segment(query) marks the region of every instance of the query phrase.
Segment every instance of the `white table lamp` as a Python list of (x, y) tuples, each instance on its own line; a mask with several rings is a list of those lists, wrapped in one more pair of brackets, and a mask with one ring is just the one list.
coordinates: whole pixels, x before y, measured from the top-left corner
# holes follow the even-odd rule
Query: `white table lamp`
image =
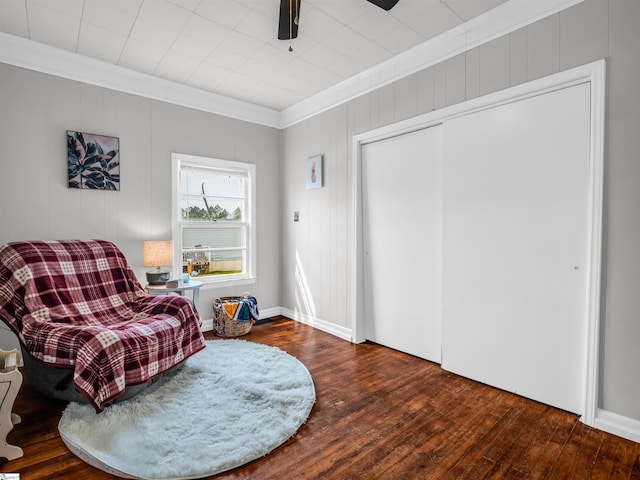
[(163, 240), (159, 241), (143, 241), (143, 263), (145, 267), (156, 267), (156, 270), (151, 270), (146, 273), (147, 282), (151, 285), (164, 285), (171, 277), (171, 271), (161, 268), (172, 265), (173, 259), (173, 247), (172, 240)]

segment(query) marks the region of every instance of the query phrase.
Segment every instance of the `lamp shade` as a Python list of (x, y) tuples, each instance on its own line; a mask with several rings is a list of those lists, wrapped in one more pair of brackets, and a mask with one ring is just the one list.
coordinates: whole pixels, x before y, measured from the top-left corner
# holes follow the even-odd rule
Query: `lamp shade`
[(162, 270), (161, 267), (172, 265), (173, 259), (173, 245), (171, 240), (164, 240), (160, 241), (143, 241), (143, 264), (147, 267), (156, 267), (156, 270), (149, 271), (146, 275), (148, 283), (152, 285), (160, 285), (165, 283), (171, 278), (171, 272), (167, 270)]
[(159, 241), (143, 241), (143, 261), (145, 267), (156, 267), (173, 265), (173, 245), (171, 240), (163, 240)]

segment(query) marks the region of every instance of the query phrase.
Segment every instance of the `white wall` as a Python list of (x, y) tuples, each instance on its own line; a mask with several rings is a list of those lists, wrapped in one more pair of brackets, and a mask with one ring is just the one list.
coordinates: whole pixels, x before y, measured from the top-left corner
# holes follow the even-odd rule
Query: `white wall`
[[(640, 3), (636, 0), (587, 0), (582, 3), (412, 75), (286, 129), (283, 134), (283, 278), (282, 307), (305, 321), (318, 323), (327, 330), (335, 329), (347, 337), (351, 329), (352, 299), (345, 296), (350, 289), (345, 265), (351, 262), (353, 241), (349, 236), (352, 220), (349, 208), (352, 193), (350, 186), (351, 138), (356, 134), (596, 60), (607, 58), (607, 120), (605, 163), (604, 277), (602, 336), (600, 363), (600, 408), (640, 421), (640, 382), (635, 381), (640, 360), (640, 296), (637, 291), (640, 286), (640, 216), (636, 213), (640, 202), (640, 134), (640, 65), (637, 59), (637, 47), (640, 43)], [(305, 158), (318, 153), (325, 154), (326, 188), (305, 191), (303, 168)], [(293, 210), (300, 210), (300, 223), (292, 223)], [(305, 272), (303, 280), (296, 272)]]
[[(348, 187), (351, 178), (348, 163), (350, 143), (347, 106), (342, 106), (286, 129), (283, 134), (283, 156), (285, 163), (283, 170), (283, 236), (282, 253), (283, 265), (282, 304), (287, 314), (316, 325), (322, 325), (324, 329), (348, 338), (350, 300), (346, 283), (348, 272), (349, 229), (350, 215), (347, 206), (350, 201)], [(323, 153), (324, 187), (319, 189), (306, 190), (304, 166), (306, 159), (316, 153)], [(293, 222), (294, 211), (300, 211), (299, 222)]]
[[(253, 163), (257, 165), (257, 190), (258, 280), (255, 284), (229, 289), (202, 289), (200, 297), (200, 312), (203, 319), (212, 319), (214, 297), (251, 291), (258, 298), (260, 309), (279, 307), (280, 303), (280, 140), (281, 132), (276, 129), (64, 79), (0, 63), (0, 243), (29, 239), (99, 238), (113, 241), (121, 248), (143, 285), (145, 268), (142, 264), (142, 241), (146, 239), (163, 239), (171, 237), (171, 152), (177, 152)], [(121, 190), (116, 192), (72, 189), (67, 188), (66, 167), (66, 129), (120, 137)]]

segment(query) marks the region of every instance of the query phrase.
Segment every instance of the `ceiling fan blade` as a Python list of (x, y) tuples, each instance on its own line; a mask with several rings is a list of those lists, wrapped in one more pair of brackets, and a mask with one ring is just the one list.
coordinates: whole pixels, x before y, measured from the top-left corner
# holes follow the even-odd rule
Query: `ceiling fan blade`
[(300, 6), (301, 0), (280, 0), (280, 9), (278, 33), (278, 39), (283, 40), (288, 40), (292, 38), (297, 38), (300, 13)]
[(394, 7), (398, 2), (400, 0), (367, 0), (371, 3), (382, 8), (387, 11)]

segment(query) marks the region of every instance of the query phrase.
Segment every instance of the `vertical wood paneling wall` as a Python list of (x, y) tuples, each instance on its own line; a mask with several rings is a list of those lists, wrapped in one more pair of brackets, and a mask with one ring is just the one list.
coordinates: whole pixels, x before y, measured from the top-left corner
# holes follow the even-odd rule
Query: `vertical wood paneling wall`
[[(350, 166), (353, 135), (603, 58), (607, 59), (607, 120), (605, 163), (605, 200), (603, 326), (600, 362), (600, 407), (633, 420), (640, 420), (640, 383), (635, 381), (640, 360), (640, 294), (640, 216), (637, 209), (640, 204), (640, 66), (637, 47), (640, 43), (640, 3), (636, 0), (587, 0), (582, 3), (499, 38), (285, 129), (282, 138), (283, 176), (283, 263), (282, 307), (300, 317), (345, 332), (351, 331), (352, 299), (345, 295), (350, 289), (346, 266), (352, 259)], [(304, 160), (318, 152), (325, 155), (325, 189), (306, 191), (304, 181)], [(300, 210), (300, 222), (293, 223), (293, 213)]]
[[(203, 319), (212, 319), (214, 297), (250, 291), (259, 297), (262, 309), (280, 306), (280, 130), (64, 79), (0, 63), (0, 243), (29, 239), (99, 238), (113, 241), (122, 249), (141, 282), (145, 283), (145, 269), (142, 265), (142, 241), (146, 239), (163, 239), (171, 237), (171, 152), (178, 152), (257, 164), (258, 246), (257, 284), (225, 289), (202, 289), (200, 299), (200, 312)], [(67, 189), (66, 156), (66, 129), (120, 137), (121, 190), (117, 192)]]

